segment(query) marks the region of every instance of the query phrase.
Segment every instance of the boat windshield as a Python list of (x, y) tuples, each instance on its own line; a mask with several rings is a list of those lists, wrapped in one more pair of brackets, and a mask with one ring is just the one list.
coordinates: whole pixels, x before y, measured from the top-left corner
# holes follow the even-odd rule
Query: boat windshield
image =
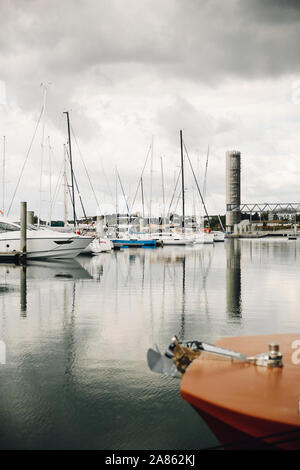
[[(37, 227), (34, 226), (34, 225), (26, 223), (28, 224), (26, 226), (27, 230), (34, 230), (34, 231), (38, 230)], [(19, 228), (16, 230), (20, 230), (20, 224), (19, 222), (14, 222), (15, 224), (19, 226)]]
[(0, 233), (7, 232), (16, 231), (20, 231), (20, 227), (17, 226), (9, 223), (0, 221)]
[(27, 222), (27, 229), (29, 230), (33, 230), (34, 231), (38, 230), (37, 227), (31, 224), (28, 224)]

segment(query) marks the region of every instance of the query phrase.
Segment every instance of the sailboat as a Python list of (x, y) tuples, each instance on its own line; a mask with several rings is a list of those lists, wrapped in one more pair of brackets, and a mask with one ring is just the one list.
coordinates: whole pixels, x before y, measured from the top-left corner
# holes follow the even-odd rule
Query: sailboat
[(102, 216), (97, 222), (95, 229), (96, 233), (96, 237), (89, 246), (92, 254), (94, 255), (105, 252), (110, 252), (113, 248), (113, 244), (111, 240), (106, 236), (104, 234), (104, 222), (105, 224), (104, 216)]
[(119, 247), (157, 247), (157, 242), (155, 238), (152, 233), (150, 235), (147, 231), (146, 233), (140, 232), (136, 232), (134, 226), (131, 223), (118, 225), (118, 237), (111, 240), (114, 246)]
[[(120, 175), (116, 167), (116, 217), (117, 219), (115, 229), (115, 237), (111, 240), (115, 248), (116, 247), (156, 247), (158, 242), (152, 237), (151, 230), (151, 204), (152, 194), (150, 197), (149, 232), (138, 232), (132, 221), (135, 217), (131, 215), (132, 211), (139, 187), (141, 186), (143, 205), (143, 216), (144, 214), (143, 183), (143, 174), (150, 154), (151, 152), (151, 188), (152, 186), (152, 176), (153, 154), (153, 139), (147, 155), (141, 175), (139, 179), (135, 195), (130, 210)], [(127, 214), (122, 216), (118, 213), (118, 183), (119, 183), (126, 206)], [(125, 223), (120, 223), (121, 219), (125, 219)]]
[[(204, 229), (204, 218), (202, 214), (200, 217), (200, 223), (198, 229), (195, 233), (195, 241), (194, 239), (195, 244), (213, 244), (215, 240), (214, 236), (211, 231), (209, 227)], [(207, 177), (208, 160), (209, 154), (209, 145), (208, 147), (206, 161), (204, 178), (203, 187), (203, 195), (201, 194), (199, 186), (190, 160), (191, 167), (201, 200), (202, 206), (205, 210), (209, 222), (209, 219), (205, 204), (206, 189)]]
[(191, 245), (195, 242), (193, 238), (188, 238), (187, 236), (183, 236), (181, 233), (171, 232), (164, 232), (162, 233), (152, 233), (152, 237), (158, 242), (159, 242), (164, 246), (180, 246)]
[(195, 235), (194, 236), (194, 243), (197, 244), (213, 244), (215, 240), (214, 234), (208, 231), (203, 230), (201, 231)]
[(111, 240), (107, 238), (102, 237), (100, 238), (96, 237), (90, 245), (90, 248), (91, 252), (93, 255), (105, 252), (110, 252), (113, 248), (113, 244)]
[(180, 140), (181, 162), (181, 188), (182, 210), (182, 224), (181, 222), (182, 227), (180, 232), (173, 229), (168, 232), (164, 232), (152, 233), (152, 236), (157, 240), (163, 243), (163, 245), (176, 245), (180, 246), (191, 245), (194, 243), (194, 238), (190, 236), (186, 233), (185, 222), (185, 201), (184, 178), (184, 166), (183, 149), (183, 145), (182, 130), (180, 130)]

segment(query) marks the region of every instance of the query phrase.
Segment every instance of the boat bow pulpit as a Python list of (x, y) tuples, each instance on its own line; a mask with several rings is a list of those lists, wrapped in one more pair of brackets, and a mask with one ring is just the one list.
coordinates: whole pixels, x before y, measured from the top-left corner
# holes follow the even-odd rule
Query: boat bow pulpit
[(296, 349), (299, 345), (300, 334), (279, 334), (275, 335), (267, 335), (228, 337), (219, 340), (217, 344), (209, 344), (198, 340), (181, 342), (175, 336), (164, 354), (149, 348), (147, 355), (148, 364), (151, 370), (162, 374), (181, 378), (180, 394), (201, 416), (217, 437), (223, 448), (248, 449), (300, 449), (300, 415), (299, 360), (300, 349)]
[[(189, 365), (204, 352), (213, 354), (227, 358), (232, 360), (244, 362), (258, 366), (269, 367), (283, 367), (283, 362), (279, 344), (275, 343), (269, 343), (267, 351), (254, 356), (248, 356), (242, 353), (238, 352), (211, 344), (196, 340), (182, 342), (178, 342), (178, 337), (174, 336), (164, 356), (157, 350), (149, 349), (147, 356), (148, 364), (150, 369), (155, 372), (162, 373), (174, 376), (174, 364), (179, 372), (183, 375)], [(169, 362), (169, 370), (166, 366), (168, 360)]]

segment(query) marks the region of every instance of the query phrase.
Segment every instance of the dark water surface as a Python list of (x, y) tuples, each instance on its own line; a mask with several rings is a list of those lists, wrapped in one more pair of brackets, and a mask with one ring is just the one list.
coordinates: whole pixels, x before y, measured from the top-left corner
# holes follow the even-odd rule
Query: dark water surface
[(146, 350), (157, 343), (163, 351), (175, 333), (181, 339), (200, 339), (210, 343), (224, 336), (271, 333), (300, 332), (300, 242), (276, 239), (229, 241), (210, 245), (190, 247), (168, 247), (153, 249), (127, 249), (90, 258), (82, 256), (70, 261), (48, 262), (29, 262), (27, 268), (0, 265), (0, 339), (6, 343), (6, 365), (0, 364), (0, 449), (53, 449), (170, 450), (201, 449), (218, 445), (218, 441), (196, 412), (179, 395), (180, 380), (153, 374), (147, 367)]

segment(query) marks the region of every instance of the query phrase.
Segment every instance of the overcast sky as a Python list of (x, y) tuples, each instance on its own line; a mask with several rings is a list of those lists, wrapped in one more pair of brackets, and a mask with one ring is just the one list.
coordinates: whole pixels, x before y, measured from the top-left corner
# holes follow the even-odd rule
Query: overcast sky
[[(298, 1), (260, 0), (206, 0), (0, 0), (0, 97), (0, 139), (6, 136), (5, 169), (5, 211), (11, 206), (10, 215), (18, 214), (20, 200), (27, 200), (29, 208), (47, 218), (49, 213), (50, 187), (55, 199), (52, 216), (57, 219), (63, 215), (63, 189), (61, 177), (63, 165), (63, 147), (67, 140), (66, 115), (62, 113), (68, 109), (76, 140), (72, 140), (74, 169), (87, 214), (96, 214), (98, 202), (101, 212), (112, 211), (116, 204), (115, 170), (117, 166), (128, 202), (131, 207), (148, 151), (153, 140), (152, 211), (156, 213), (163, 210), (161, 161), (164, 172), (165, 208), (169, 206), (180, 164), (179, 130), (183, 129), (184, 141), (202, 189), (207, 148), (210, 147), (207, 180), (206, 202), (209, 214), (225, 213), (225, 151), (235, 149), (242, 153), (242, 202), (300, 202), (300, 5)], [(186, 196), (189, 212), (199, 199), (186, 161)], [(149, 158), (144, 174), (145, 203), (149, 211), (151, 166)], [(42, 109), (44, 90), (40, 83), (47, 84), (45, 119), (40, 122), (27, 161), (26, 157)], [(2, 168), (3, 154), (0, 140), (0, 207), (3, 206)], [(118, 190), (119, 210), (126, 210), (120, 184)], [(134, 209), (141, 209), (141, 191), (137, 192)], [(12, 200), (25, 160), (26, 164), (12, 205)]]

